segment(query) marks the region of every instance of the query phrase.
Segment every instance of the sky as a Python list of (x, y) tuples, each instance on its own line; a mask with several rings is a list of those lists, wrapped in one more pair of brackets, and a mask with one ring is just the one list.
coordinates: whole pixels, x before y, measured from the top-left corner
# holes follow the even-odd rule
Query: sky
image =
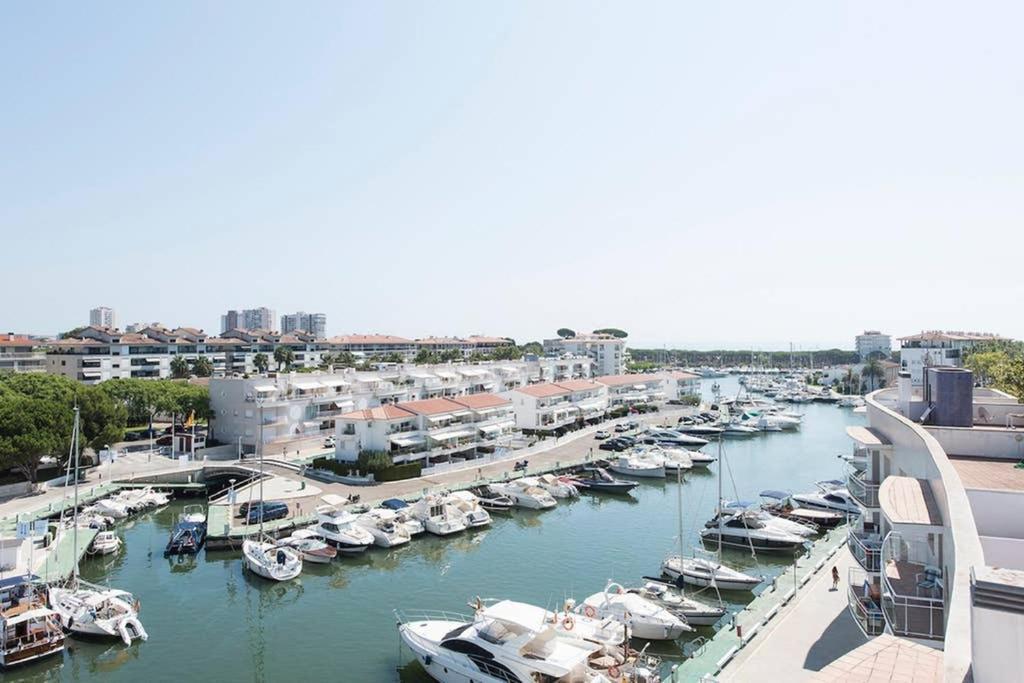
[(7, 3), (0, 10), (0, 257), (4, 274), (0, 331), (52, 334), (84, 323), (92, 306), (113, 306), (122, 324), (141, 320), (217, 330), (224, 309), (262, 307), (327, 313), (329, 334), (381, 332), (408, 336), (488, 334), (540, 340), (564, 325), (581, 332), (612, 325), (630, 332), (630, 345), (696, 348), (853, 348), (853, 336), (867, 327), (901, 335), (934, 328), (984, 330), (1024, 339), (1024, 135), (1024, 4), (928, 2), (470, 2)]

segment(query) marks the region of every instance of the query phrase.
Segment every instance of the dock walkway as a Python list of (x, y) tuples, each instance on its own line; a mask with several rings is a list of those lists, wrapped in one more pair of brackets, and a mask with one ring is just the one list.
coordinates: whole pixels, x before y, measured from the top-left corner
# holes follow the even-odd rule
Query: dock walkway
[(846, 568), (852, 560), (846, 548), (847, 526), (840, 526), (815, 543), (808, 555), (801, 556), (793, 567), (788, 569), (741, 611), (736, 614), (734, 624), (721, 629), (673, 672), (672, 683), (694, 683), (707, 680), (732, 681), (765, 680), (763, 672), (772, 671), (772, 680), (798, 681), (811, 678), (817, 669), (805, 669), (821, 660), (818, 670), (829, 662), (828, 654), (816, 651), (817, 644), (834, 619), (841, 622), (844, 615), (857, 640), (844, 631), (843, 642), (830, 649), (835, 649), (844, 643), (851, 649), (863, 643), (865, 639), (845, 609), (846, 591), (842, 584), (837, 592), (829, 592), (832, 565), (839, 566), (841, 577), (847, 576)]

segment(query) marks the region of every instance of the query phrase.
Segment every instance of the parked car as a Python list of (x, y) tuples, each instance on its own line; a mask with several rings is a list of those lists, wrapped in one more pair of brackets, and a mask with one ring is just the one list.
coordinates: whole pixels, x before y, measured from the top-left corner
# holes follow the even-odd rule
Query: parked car
[(336, 445), (336, 436), (332, 435), (325, 438), (323, 445), (326, 448), (334, 448)]
[(639, 429), (641, 426), (640, 422), (635, 420), (631, 420), (628, 424), (629, 429)]
[(634, 446), (637, 442), (637, 438), (633, 436), (622, 435), (616, 438), (623, 443), (628, 447)]
[(255, 524), (260, 522), (261, 515), (264, 522), (270, 521), (287, 517), (288, 513), (288, 507), (286, 503), (275, 501), (268, 501), (261, 503), (254, 503), (251, 507), (247, 508), (246, 519), (246, 524)]
[(594, 435), (595, 439), (602, 440), (610, 438), (610, 433), (606, 430), (598, 430)]
[(624, 423), (620, 423), (615, 425), (614, 430), (617, 433), (622, 433), (628, 431), (629, 427)]
[(142, 437), (139, 432), (135, 431), (129, 431), (124, 433), (124, 441), (129, 442), (140, 441)]
[(604, 441), (599, 445), (599, 449), (619, 452), (627, 449), (630, 445), (616, 438)]

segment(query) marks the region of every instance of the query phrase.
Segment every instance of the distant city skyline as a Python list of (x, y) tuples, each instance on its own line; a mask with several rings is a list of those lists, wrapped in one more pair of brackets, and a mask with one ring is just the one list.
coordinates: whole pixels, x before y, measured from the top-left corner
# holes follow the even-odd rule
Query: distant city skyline
[(219, 331), (219, 315), (234, 305), (323, 312), (330, 333), (379, 332), (416, 336), (485, 333), (538, 341), (561, 327), (626, 329), (634, 346), (706, 348), (852, 347), (856, 333), (876, 328), (896, 337), (929, 328), (977, 329), (1024, 339), (1024, 321), (1011, 304), (1024, 300), (1019, 256), (1024, 250), (1024, 193), (1020, 189), (1024, 92), (1016, 78), (1024, 4), (963, 10), (959, 4), (912, 1), (885, 5), (884, 13), (855, 2), (803, 3), (784, 11), (772, 3), (436, 3), (305, 3), (301, 11), (270, 3), (194, 3), (169, 4), (9, 5), (0, 24), (0, 59), (18, 74), (7, 78), (0, 136), (8, 163), (0, 166), (0, 210), (7, 282), (24, 283), (0, 305), (0, 331), (53, 334), (83, 324), (82, 313), (103, 302), (124, 322), (152, 320)]

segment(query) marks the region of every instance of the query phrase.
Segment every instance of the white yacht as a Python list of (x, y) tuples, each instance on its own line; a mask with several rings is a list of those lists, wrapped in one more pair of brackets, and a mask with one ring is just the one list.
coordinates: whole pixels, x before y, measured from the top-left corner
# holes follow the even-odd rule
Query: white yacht
[(820, 530), (816, 525), (778, 516), (766, 509), (759, 507), (747, 505), (743, 503), (723, 501), (723, 513), (727, 516), (741, 512), (750, 517), (754, 517), (762, 523), (773, 528), (808, 539), (817, 536)]
[(179, 521), (182, 522), (196, 524), (206, 524), (207, 520), (206, 509), (201, 505), (186, 505), (179, 517)]
[(616, 473), (631, 477), (644, 478), (665, 478), (665, 468), (663, 462), (643, 455), (629, 454), (631, 455), (621, 455), (610, 462), (607, 469)]
[(667, 583), (654, 580), (647, 580), (643, 585), (637, 588), (626, 589), (631, 593), (635, 593), (648, 600), (661, 605), (670, 611), (685, 618), (686, 622), (692, 626), (713, 626), (725, 615), (726, 609), (720, 604), (711, 604), (694, 599)]
[(356, 516), (349, 512), (342, 510), (331, 504), (327, 504), (316, 507), (318, 521), (312, 530), (341, 553), (348, 554), (361, 553), (374, 543), (374, 537), (364, 528), (356, 524)]
[(700, 536), (706, 543), (715, 544), (756, 551), (792, 551), (802, 547), (808, 538), (783, 530), (775, 525), (767, 523), (754, 513), (740, 512), (722, 512), (706, 524), (706, 528), (700, 531)]
[(243, 561), (243, 566), (261, 577), (276, 581), (286, 581), (296, 578), (301, 572), (303, 563), (300, 553), (295, 549), (278, 545), (270, 542), (247, 539), (242, 543)]
[(526, 481), (521, 479), (499, 484), (491, 484), (490, 489), (511, 499), (516, 506), (529, 509), (548, 509), (554, 507), (558, 504), (552, 495), (540, 487), (531, 485)]
[(491, 524), (491, 517), (487, 510), (482, 507), (477, 496), (467, 490), (462, 490), (449, 493), (443, 497), (444, 503), (453, 507), (464, 516), (467, 527), (474, 528), (487, 526)]
[(639, 594), (626, 591), (621, 585), (610, 581), (603, 592), (589, 596), (575, 609), (578, 613), (590, 618), (612, 618), (627, 626), (632, 636), (648, 640), (674, 640), (684, 633), (693, 630), (687, 623), (685, 619), (671, 612), (661, 605), (648, 600)]
[(700, 451), (688, 450), (687, 454), (694, 468), (707, 468), (716, 461), (715, 457), (709, 454)]
[[(447, 614), (425, 615), (423, 619), (409, 620), (398, 614), (400, 636), (432, 678), (443, 683), (508, 683), (512, 681), (544, 681), (548, 683), (613, 683), (624, 679), (641, 683), (658, 683), (657, 662), (644, 657), (627, 657), (621, 648), (587, 640), (558, 629), (549, 620), (550, 613), (540, 608), (507, 601), (477, 612), (473, 617)], [(575, 616), (565, 616), (563, 621), (567, 627), (574, 623)]]
[(110, 499), (103, 499), (95, 502), (95, 509), (99, 514), (116, 519), (126, 519), (129, 515), (129, 511), (127, 506), (122, 502)]
[(300, 553), (304, 562), (320, 564), (329, 564), (338, 554), (337, 550), (314, 532), (307, 529), (298, 529), (291, 536), (280, 540), (278, 544), (294, 549)]
[(682, 448), (655, 446), (640, 446), (632, 452), (642, 454), (655, 462), (660, 461), (666, 472), (666, 476), (674, 477), (677, 471), (686, 472), (693, 468), (693, 462), (687, 450)]
[(761, 583), (762, 579), (740, 572), (713, 560), (702, 558), (681, 558), (677, 556), (672, 556), (665, 559), (662, 565), (662, 572), (673, 579), (681, 579), (684, 583), (700, 587), (716, 586), (719, 590), (729, 590), (744, 591), (753, 590)]
[(90, 555), (106, 555), (115, 553), (121, 548), (121, 541), (114, 531), (100, 531), (94, 538), (90, 546), (87, 551)]
[(403, 500), (397, 498), (393, 498), (382, 501), (379, 507), (385, 509), (394, 511), (396, 514), (395, 521), (402, 525), (406, 530), (410, 537), (414, 537), (425, 532), (426, 530), (422, 522), (412, 516), (411, 507), (408, 503)]
[(106, 588), (75, 579), (68, 587), (53, 586), (49, 590), (50, 606), (58, 613), (65, 628), (75, 634), (91, 636), (120, 638), (127, 646), (135, 639), (148, 640), (148, 635), (138, 617), (138, 601), (127, 591)]
[(414, 518), (420, 521), (428, 532), (440, 536), (444, 536), (460, 532), (467, 528), (467, 523), (464, 515), (453, 506), (445, 503), (442, 497), (432, 494), (428, 494), (411, 506), (410, 513)]
[[(373, 538), (374, 544), (380, 547), (390, 548), (406, 544), (411, 540), (411, 536), (404, 523), (400, 520), (398, 512), (385, 508), (374, 508), (358, 516), (356, 522), (359, 526), (367, 530)], [(417, 526), (422, 529), (422, 524), (416, 521)]]
[(572, 484), (551, 473), (547, 473), (536, 477), (524, 477), (523, 480), (528, 480), (549, 493), (557, 499), (565, 499), (576, 498), (580, 495), (578, 489)]
[(819, 482), (819, 492), (799, 493), (793, 494), (789, 497), (804, 507), (838, 512), (848, 515), (855, 516), (861, 514), (859, 505), (846, 488), (840, 487), (824, 486), (829, 482)]

